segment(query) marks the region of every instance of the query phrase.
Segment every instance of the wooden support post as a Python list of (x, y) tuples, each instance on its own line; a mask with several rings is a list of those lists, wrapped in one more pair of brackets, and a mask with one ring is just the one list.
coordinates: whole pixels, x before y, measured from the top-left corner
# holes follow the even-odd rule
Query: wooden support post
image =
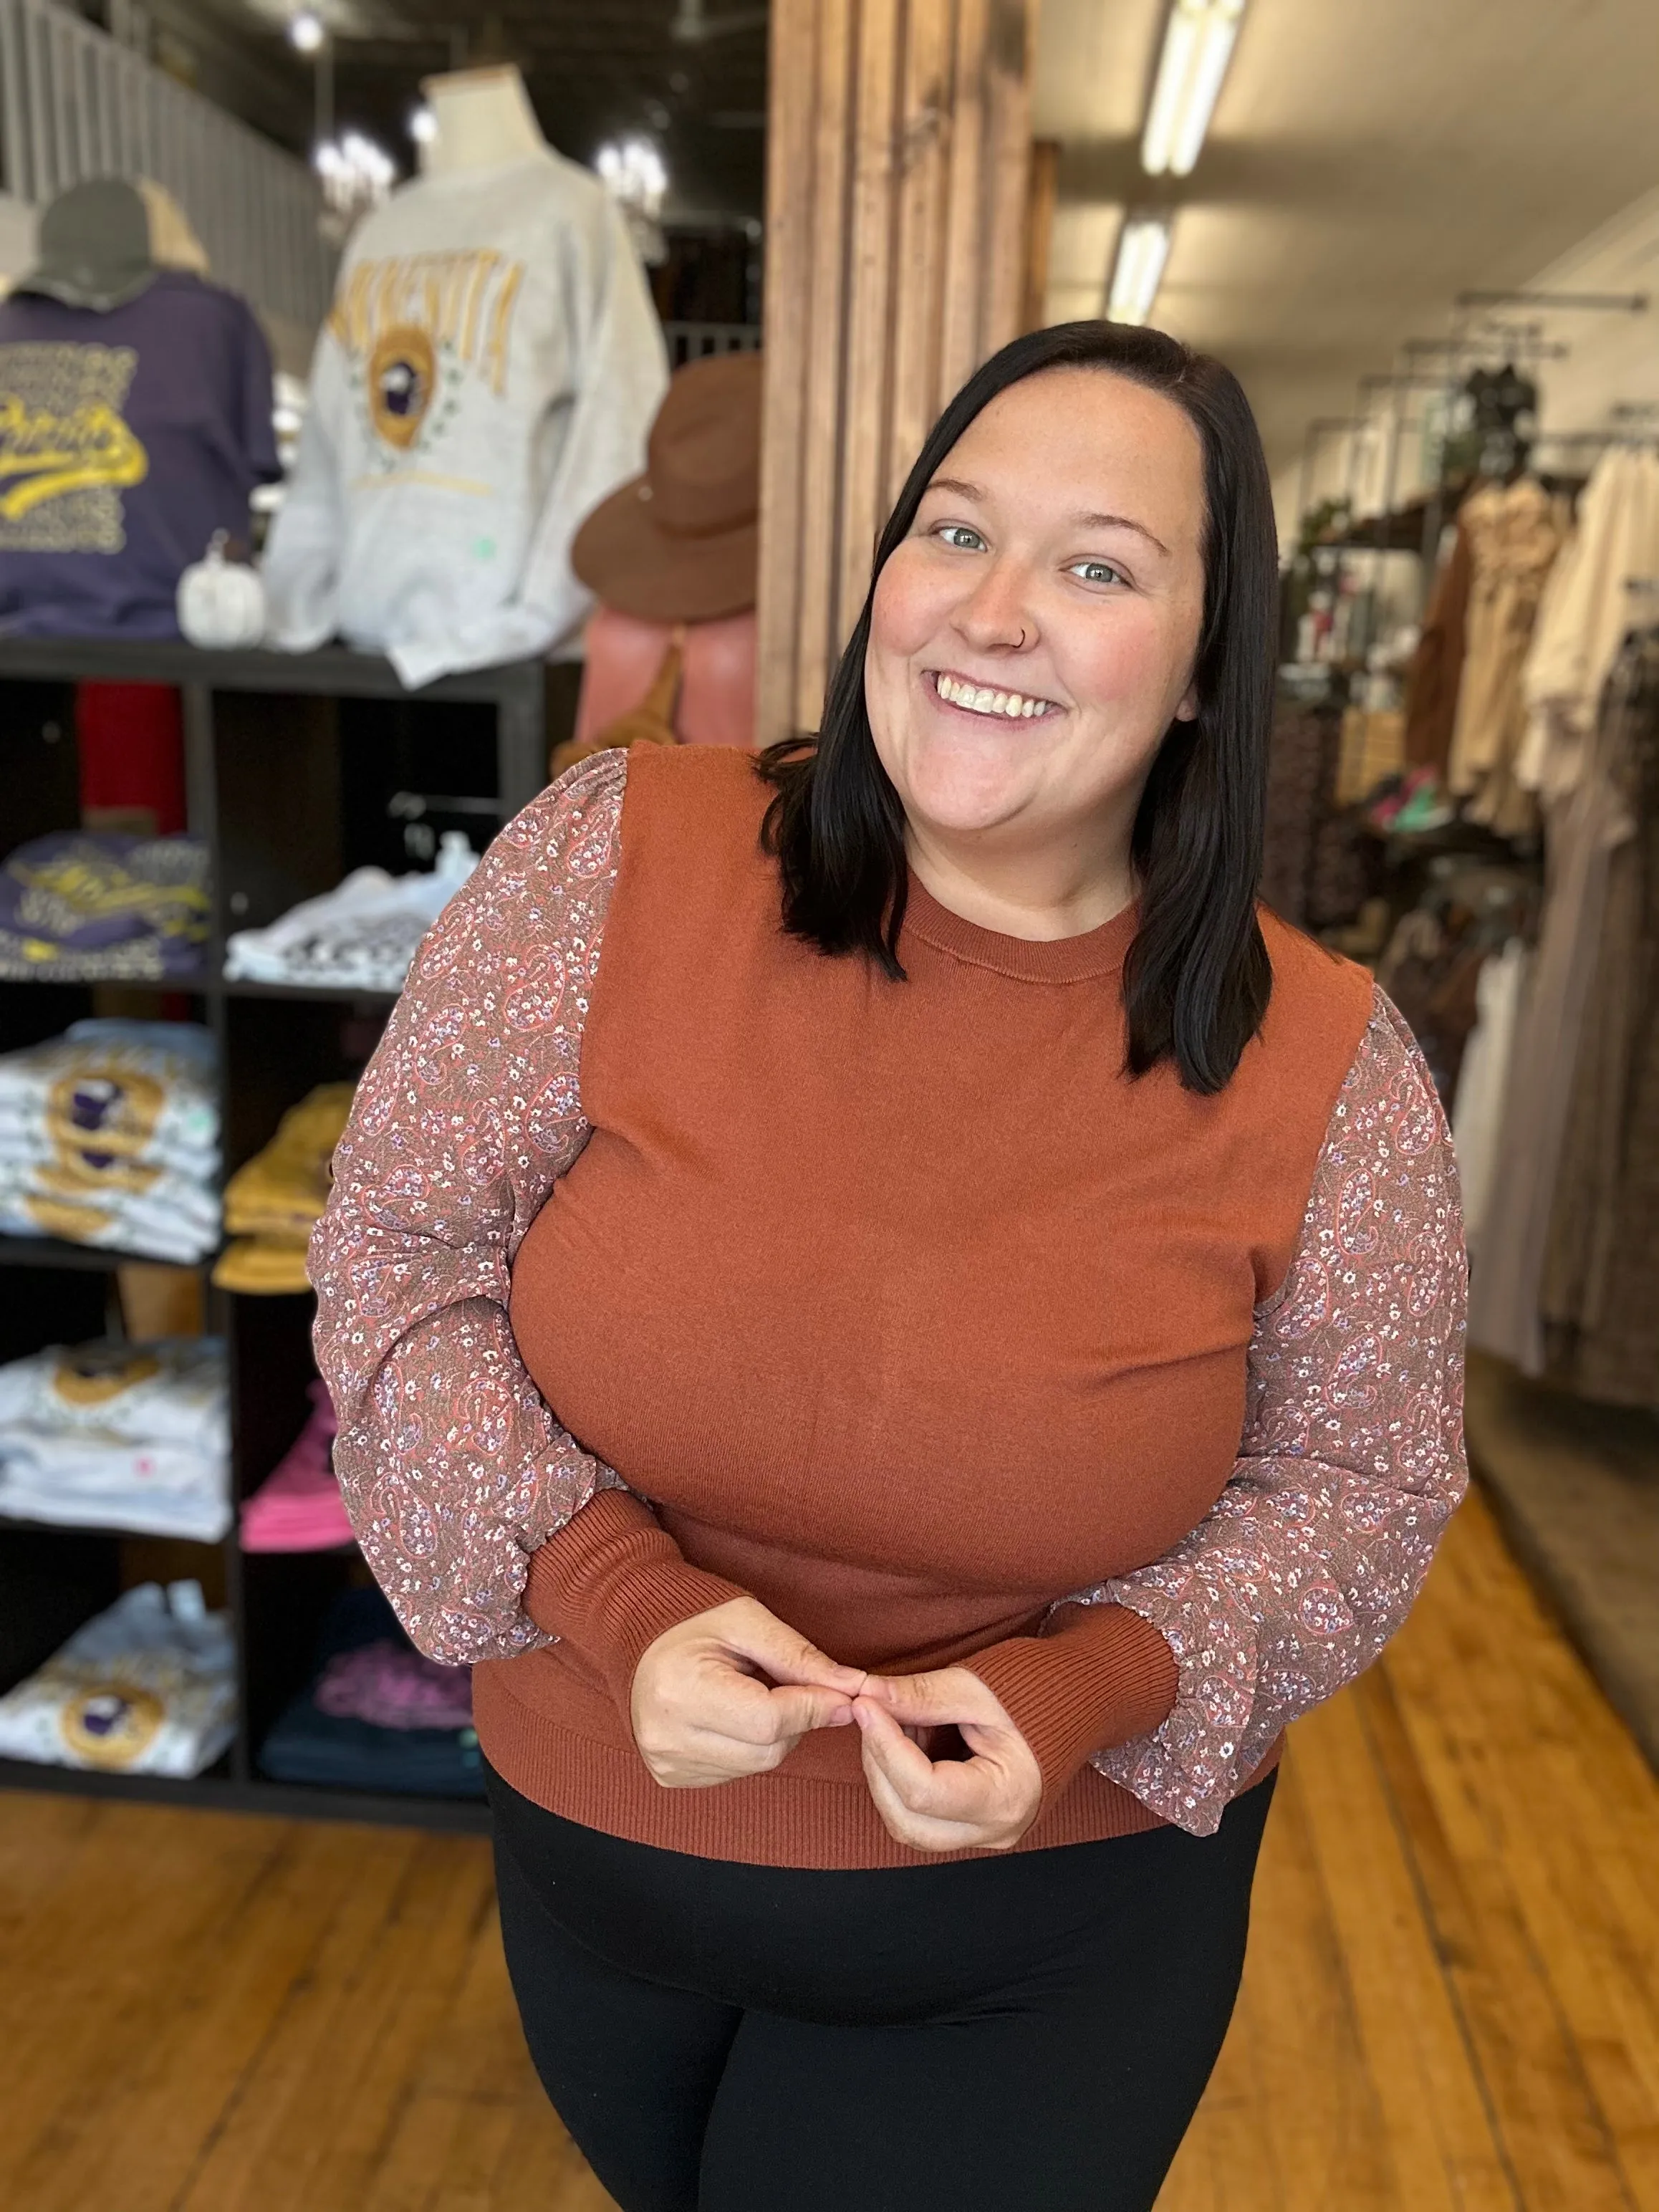
[(1030, 56), (1033, 0), (773, 0), (765, 320), (765, 417), (762, 479), (757, 739), (762, 743), (817, 726), (828, 675), (863, 602), (875, 538), (933, 419), (975, 367), (1024, 326), (1027, 277)]

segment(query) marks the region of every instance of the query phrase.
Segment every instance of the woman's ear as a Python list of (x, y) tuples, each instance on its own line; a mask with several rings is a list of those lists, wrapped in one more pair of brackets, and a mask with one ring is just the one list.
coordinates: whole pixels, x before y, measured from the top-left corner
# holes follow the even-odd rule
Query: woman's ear
[(1174, 720), (1182, 721), (1190, 721), (1197, 718), (1200, 704), (1195, 682), (1189, 685), (1175, 711)]

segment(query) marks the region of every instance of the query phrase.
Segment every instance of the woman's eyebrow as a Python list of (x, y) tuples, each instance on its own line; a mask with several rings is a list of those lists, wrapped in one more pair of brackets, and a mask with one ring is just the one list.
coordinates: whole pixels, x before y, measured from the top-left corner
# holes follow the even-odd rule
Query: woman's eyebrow
[(1090, 512), (1078, 514), (1073, 519), (1076, 524), (1085, 528), (1113, 527), (1127, 529), (1145, 538), (1161, 552), (1167, 555), (1170, 550), (1146, 525), (1132, 518), (1114, 514)]
[[(1096, 512), (1080, 512), (1071, 518), (1073, 526), (1087, 529), (1106, 527), (1124, 528), (1138, 533), (1167, 557), (1170, 549), (1146, 525), (1130, 517)], [(983, 488), (965, 480), (936, 477), (927, 486), (927, 492), (944, 492), (975, 503), (983, 504), (987, 495)]]

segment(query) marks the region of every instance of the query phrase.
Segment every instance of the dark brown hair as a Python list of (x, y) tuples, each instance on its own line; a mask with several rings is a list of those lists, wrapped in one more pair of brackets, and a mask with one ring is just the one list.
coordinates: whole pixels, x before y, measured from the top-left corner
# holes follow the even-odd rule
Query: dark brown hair
[(1273, 977), (1256, 915), (1277, 624), (1277, 549), (1267, 469), (1249, 404), (1231, 370), (1162, 332), (1095, 320), (1052, 326), (1012, 341), (973, 374), (931, 430), (877, 545), (869, 594), (831, 679), (817, 737), (788, 740), (762, 753), (757, 771), (775, 789), (763, 837), (781, 867), (784, 927), (831, 956), (862, 951), (896, 980), (904, 977), (897, 952), (908, 885), (902, 805), (876, 752), (865, 703), (865, 669), (875, 582), (893, 550), (910, 532), (922, 495), (947, 454), (988, 402), (1017, 382), (1054, 368), (1100, 368), (1164, 393), (1188, 416), (1203, 442), (1205, 608), (1195, 665), (1196, 719), (1172, 723), (1153, 762), (1132, 832), (1132, 857), (1139, 887), (1139, 923), (1124, 968), (1128, 1069), (1138, 1074), (1170, 1059), (1187, 1088), (1208, 1094), (1224, 1088), (1267, 1011)]

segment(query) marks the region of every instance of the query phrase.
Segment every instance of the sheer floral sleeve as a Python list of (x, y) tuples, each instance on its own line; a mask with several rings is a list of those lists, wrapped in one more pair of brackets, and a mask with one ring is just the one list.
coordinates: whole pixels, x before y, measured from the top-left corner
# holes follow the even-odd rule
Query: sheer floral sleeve
[(1250, 1355), (1247, 1419), (1234, 1475), (1206, 1521), (1162, 1559), (1068, 1601), (1127, 1605), (1161, 1631), (1176, 1656), (1181, 1680), (1175, 1709), (1156, 1732), (1092, 1754), (1092, 1764), (1166, 1819), (1198, 1835), (1213, 1832), (1227, 1804), (1288, 1724), (1359, 1674), (1401, 1625), (1425, 1577), (1438, 1538), (1468, 1486), (1462, 1429), (1462, 1364), (1467, 1270), (1451, 1137), (1425, 1064), (1401, 1015), (1379, 991), (1371, 1020), (1335, 1104), (1315, 1176), (1298, 1251), (1281, 1290), (1258, 1310)]
[(602, 1489), (626, 1486), (556, 1424), (522, 1364), (507, 1319), (511, 1262), (532, 1220), (588, 1138), (578, 1094), (581, 1032), (616, 873), (626, 755), (609, 751), (575, 767), (507, 825), (428, 935), (357, 1091), (350, 1121), (335, 1156), (333, 1192), (312, 1240), (309, 1269), (319, 1296), (314, 1350), (339, 1418), (333, 1465), (365, 1558), (420, 1650), (452, 1663), (509, 1656), (550, 1641), (523, 1610), (529, 1556)]

